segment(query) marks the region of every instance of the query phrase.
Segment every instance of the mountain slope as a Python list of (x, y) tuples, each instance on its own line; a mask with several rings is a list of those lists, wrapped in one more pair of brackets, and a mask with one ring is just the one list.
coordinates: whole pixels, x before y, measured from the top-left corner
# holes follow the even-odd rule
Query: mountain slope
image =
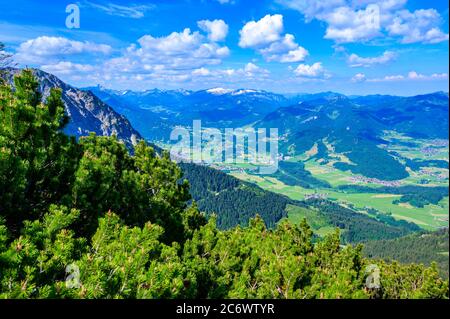
[(359, 97), (352, 100), (353, 103), (364, 106), (368, 111), (362, 114), (371, 118), (380, 124), (385, 128), (394, 128), (398, 131), (415, 138), (437, 138), (448, 139), (448, 125), (449, 97), (448, 93), (440, 92), (433, 93), (409, 97), (377, 96), (373, 96)]
[(250, 183), (244, 182), (234, 177), (213, 168), (186, 163), (179, 164), (183, 171), (185, 177), (190, 183), (190, 192), (193, 198), (197, 203), (200, 210), (207, 213), (209, 215), (213, 213), (217, 214), (217, 221), (218, 227), (225, 229), (233, 227), (237, 225), (247, 226), (249, 219), (254, 217), (257, 213), (261, 216), (267, 226), (272, 228), (276, 225), (278, 221), (287, 216), (286, 208), (288, 204), (298, 206), (305, 206), (300, 202), (294, 201), (282, 195), (266, 191), (257, 186)]
[(427, 233), (418, 233), (395, 239), (389, 240), (374, 241), (365, 243), (363, 253), (370, 258), (379, 258), (387, 260), (396, 260), (403, 263), (421, 263), (429, 265), (433, 262), (437, 263), (441, 274), (444, 278), (448, 278), (449, 274), (449, 232), (448, 227), (435, 232)]
[[(91, 132), (104, 136), (108, 136), (115, 135), (126, 144), (128, 148), (132, 148), (132, 146), (141, 136), (132, 126), (128, 120), (122, 115), (113, 110), (111, 107), (90, 92), (77, 89), (65, 83), (55, 76), (38, 69), (34, 69), (33, 72), (40, 84), (40, 91), (45, 99), (48, 95), (51, 88), (61, 88), (62, 92), (62, 96), (65, 106), (65, 110), (70, 119), (69, 125), (65, 128), (65, 133), (69, 135), (73, 135), (78, 137), (87, 135)], [(6, 76), (9, 82), (13, 83), (13, 75), (21, 71), (13, 68), (7, 70)]]
[(97, 86), (83, 89), (90, 91), (110, 105), (118, 112), (126, 116), (137, 130), (149, 141), (169, 141), (170, 131), (176, 126), (191, 126), (193, 120), (201, 120), (204, 127), (208, 126), (221, 128), (228, 127), (238, 127), (252, 123), (280, 107), (290, 104), (289, 99), (281, 95), (264, 91), (239, 89), (235, 90), (230, 90), (219, 88), (198, 91), (176, 90), (161, 90), (155, 89), (142, 92), (110, 90)]
[(439, 92), (432, 94), (407, 98), (399, 97), (373, 96), (350, 98), (340, 95), (330, 95), (281, 108), (267, 115), (255, 124), (256, 127), (277, 127), (282, 137), (280, 148), (284, 153), (301, 154), (316, 146), (319, 151), (319, 158), (328, 162), (332, 161), (334, 167), (343, 170), (349, 170), (354, 173), (382, 180), (398, 180), (408, 177), (406, 166), (398, 161), (395, 156), (379, 146), (389, 144), (383, 137), (384, 132), (392, 130), (411, 137), (428, 139), (439, 138), (448, 139), (448, 95)]

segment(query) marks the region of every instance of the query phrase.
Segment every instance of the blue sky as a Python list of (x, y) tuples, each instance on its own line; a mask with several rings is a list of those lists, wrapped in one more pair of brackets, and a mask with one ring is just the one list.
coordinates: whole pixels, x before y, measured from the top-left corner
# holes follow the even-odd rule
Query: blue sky
[[(273, 0), (168, 0), (140, 1), (100, 0), (62, 1), (0, 0), (0, 38), (19, 65), (39, 67), (78, 87), (100, 84), (108, 88), (142, 90), (154, 88), (169, 89), (204, 89), (213, 87), (262, 89), (284, 93), (335, 91), (347, 94), (385, 94), (412, 95), (441, 90), (448, 91), (448, 22), (448, 1), (390, 0)], [(73, 3), (80, 9), (80, 28), (67, 28), (66, 23), (66, 6)]]

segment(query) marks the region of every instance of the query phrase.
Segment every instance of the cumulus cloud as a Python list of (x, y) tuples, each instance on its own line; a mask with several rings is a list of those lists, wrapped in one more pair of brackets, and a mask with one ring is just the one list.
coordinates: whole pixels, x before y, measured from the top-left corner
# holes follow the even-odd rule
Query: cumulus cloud
[(295, 74), (300, 77), (309, 78), (324, 78), (328, 77), (326, 71), (323, 67), (321, 62), (317, 62), (311, 65), (305, 64), (301, 64), (295, 69), (294, 70), (294, 74)]
[(250, 78), (260, 78), (258, 79), (266, 78), (270, 73), (270, 71), (261, 67), (260, 67), (253, 63), (249, 62), (244, 67), (236, 69), (230, 68), (226, 69), (222, 69), (210, 70), (202, 67), (191, 72), (193, 76), (204, 77), (210, 77), (216, 79), (216, 80), (221, 78), (224, 79), (226, 78), (231, 79), (238, 80), (243, 77)]
[(307, 50), (296, 43), (295, 38), (292, 34), (283, 34), (283, 16), (279, 14), (274, 15), (267, 15), (258, 21), (251, 21), (245, 24), (243, 28), (240, 31), (240, 37), (239, 46), (246, 48), (252, 48), (262, 55), (266, 61), (270, 62), (274, 61), (283, 63), (302, 62), (308, 54)]
[(258, 21), (251, 21), (245, 24), (243, 28), (240, 31), (240, 38), (239, 45), (243, 48), (255, 48), (272, 43), (273, 42), (279, 40), (283, 31), (283, 16), (279, 14), (273, 15), (267, 15)]
[(247, 63), (244, 68), (244, 71), (247, 76), (263, 75), (267, 75), (271, 72), (267, 70), (258, 66), (253, 63)]
[(71, 40), (63, 37), (56, 37), (42, 36), (40, 37), (23, 42), (19, 47), (16, 52), (15, 60), (21, 63), (46, 63), (53, 59), (56, 59), (72, 55), (87, 53), (88, 54), (101, 54), (105, 55), (110, 53), (112, 49), (109, 45), (92, 43), (93, 42), (83, 42)]
[[(178, 83), (190, 81), (197, 76), (209, 74), (208, 67), (220, 65), (225, 57), (229, 57), (230, 51), (227, 46), (216, 43), (218, 35), (214, 29), (207, 35), (187, 28), (179, 32), (175, 32), (159, 37), (149, 34), (143, 36), (120, 52), (115, 52), (114, 56), (100, 59), (99, 55), (105, 55), (112, 52), (111, 47), (107, 45), (70, 40), (59, 37), (41, 37), (22, 43), (16, 51), (15, 60), (22, 64), (34, 64), (49, 72), (62, 76), (65, 81), (80, 81), (84, 83), (104, 83), (110, 81), (116, 84), (133, 87), (138, 84), (149, 83), (156, 86), (166, 86), (170, 83)], [(247, 69), (246, 73), (254, 73), (257, 71)]]
[(363, 7), (369, 4), (375, 4), (379, 6), (382, 10), (389, 10), (398, 9), (404, 6), (407, 2), (407, 0), (352, 0), (352, 5), (358, 7)]
[(396, 59), (397, 55), (395, 52), (389, 51), (385, 51), (382, 55), (374, 57), (361, 57), (356, 54), (352, 54), (348, 56), (347, 61), (348, 65), (352, 67), (369, 67), (375, 65), (385, 64), (390, 62)]
[[(211, 69), (203, 67), (192, 71), (189, 76), (188, 80), (190, 85), (197, 85), (204, 86), (206, 82), (209, 87), (221, 87), (219, 88), (228, 87), (232, 88), (241, 87), (259, 87), (262, 85), (268, 85), (273, 82), (270, 76), (270, 71), (250, 61), (249, 63), (245, 64), (238, 68), (211, 68)], [(218, 89), (219, 93), (224, 89)]]
[(446, 73), (434, 73), (430, 75), (426, 75), (420, 74), (414, 71), (410, 71), (412, 72), (409, 72), (407, 78), (413, 80), (425, 80), (442, 79), (446, 79), (448, 78), (448, 74)]
[(378, 6), (370, 5), (367, 8), (356, 11), (349, 7), (340, 7), (329, 13), (324, 16), (324, 19), (328, 24), (325, 36), (326, 39), (331, 39), (339, 43), (345, 43), (370, 40), (380, 35), (380, 20), (379, 16), (380, 14)]
[(202, 20), (197, 23), (199, 27), (199, 28), (208, 33), (208, 38), (212, 41), (216, 42), (225, 40), (226, 37), (228, 33), (228, 25), (222, 20), (217, 20), (217, 19), (212, 21), (208, 20)]
[(126, 86), (131, 85), (135, 86), (137, 80), (140, 84), (147, 83), (157, 86), (166, 86), (170, 83), (186, 83), (193, 79), (213, 74), (207, 67), (220, 64), (229, 54), (228, 47), (219, 45), (197, 31), (192, 31), (187, 28), (180, 32), (173, 32), (165, 36), (158, 37), (148, 34), (138, 39), (136, 43), (132, 44), (119, 56), (106, 60), (103, 64), (98, 66), (91, 76), (91, 81), (102, 84), (106, 80)]
[(167, 36), (163, 37), (154, 37), (151, 35), (145, 35), (138, 40), (139, 46), (135, 45), (131, 45), (124, 56), (115, 61), (119, 63), (124, 62), (125, 66), (131, 62), (130, 66), (132, 67), (136, 65), (145, 69), (154, 70), (155, 68), (182, 68), (194, 68), (212, 64), (219, 64), (221, 60), (229, 55), (229, 51), (228, 47), (219, 45), (207, 39), (197, 31), (192, 32), (188, 27), (181, 32), (174, 32)]
[(276, 61), (284, 63), (296, 62), (303, 61), (309, 53), (306, 49), (298, 45), (295, 41), (295, 37), (290, 34), (286, 34), (282, 40), (273, 42), (268, 47), (258, 50), (264, 57), (268, 61)]
[(442, 19), (439, 13), (434, 9), (411, 11), (404, 9), (407, 0), (327, 0), (323, 1), (307, 0), (276, 0), (283, 6), (299, 11), (304, 17), (307, 22), (316, 19), (325, 23), (327, 27), (324, 38), (333, 40), (338, 43), (362, 42), (387, 35), (399, 38), (401, 43), (412, 43), (416, 42), (427, 43), (435, 43), (448, 41), (449, 36), (440, 29)]
[(207, 76), (211, 75), (211, 71), (208, 69), (204, 67), (203, 67), (196, 69), (192, 71), (192, 75), (197, 76)]
[(404, 43), (413, 43), (417, 42), (430, 43), (436, 43), (449, 40), (449, 35), (442, 32), (438, 27), (442, 21), (442, 20), (438, 12), (434, 9), (429, 9), (427, 10), (417, 10), (413, 12), (406, 10), (402, 10), (397, 12), (391, 24), (386, 27), (390, 35), (402, 37), (401, 42)]
[(366, 78), (365, 74), (361, 73), (358, 73), (354, 75), (351, 80), (353, 82), (363, 82), (367, 79)]
[(323, 1), (309, 0), (278, 0), (276, 1), (284, 6), (301, 12), (304, 16), (306, 21), (309, 22), (314, 19), (325, 22), (327, 26), (325, 38), (333, 40), (339, 43), (344, 43), (368, 40), (380, 35), (380, 18), (379, 6), (373, 4), (374, 1), (360, 9), (360, 0), (353, 2), (349, 0), (327, 0)]

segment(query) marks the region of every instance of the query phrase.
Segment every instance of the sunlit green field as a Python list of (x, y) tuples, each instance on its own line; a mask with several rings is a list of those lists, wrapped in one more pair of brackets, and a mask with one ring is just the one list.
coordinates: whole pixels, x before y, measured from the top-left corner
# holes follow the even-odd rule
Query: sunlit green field
[(297, 186), (289, 186), (272, 177), (259, 176), (253, 175), (243, 172), (233, 172), (230, 174), (242, 180), (253, 182), (264, 189), (285, 195), (295, 200), (303, 200), (306, 194), (321, 193), (325, 194), (330, 199), (335, 200), (344, 205), (352, 204), (354, 208), (363, 213), (369, 208), (373, 208), (385, 213), (391, 214), (394, 218), (406, 220), (415, 223), (424, 229), (431, 230), (448, 225), (449, 198), (447, 197), (441, 201), (438, 205), (427, 205), (422, 208), (414, 207), (406, 203), (397, 204), (393, 204), (394, 200), (400, 197), (400, 195), (390, 194), (368, 193), (346, 193), (330, 189), (307, 189)]
[(328, 234), (333, 233), (336, 229), (335, 227), (327, 225), (327, 222), (323, 218), (319, 216), (311, 209), (290, 205), (289, 204), (287, 208), (288, 218), (289, 221), (295, 224), (300, 224), (303, 219), (307, 220), (308, 224), (316, 234), (320, 236), (324, 236)]

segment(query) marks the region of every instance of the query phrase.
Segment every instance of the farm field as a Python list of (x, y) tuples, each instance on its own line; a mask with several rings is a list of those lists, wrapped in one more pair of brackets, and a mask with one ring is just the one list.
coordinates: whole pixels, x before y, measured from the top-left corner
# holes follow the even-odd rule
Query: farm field
[[(310, 150), (302, 154), (286, 157), (285, 161), (292, 163), (303, 163), (305, 171), (309, 172), (315, 179), (326, 182), (331, 186), (326, 188), (307, 188), (296, 185), (289, 185), (273, 176), (255, 175), (251, 170), (247, 170), (241, 164), (237, 170), (228, 171), (230, 174), (242, 180), (254, 183), (267, 190), (285, 195), (294, 200), (302, 200), (309, 196), (317, 196), (335, 201), (346, 207), (350, 207), (359, 212), (367, 214), (368, 209), (373, 209), (392, 216), (397, 219), (405, 220), (416, 224), (426, 230), (433, 230), (443, 227), (449, 227), (449, 197), (445, 197), (437, 203), (425, 205), (421, 207), (412, 206), (409, 202), (397, 202), (403, 195), (397, 194), (381, 193), (375, 189), (384, 186), (400, 187), (407, 186), (434, 187), (449, 187), (449, 172), (448, 167), (437, 167), (428, 165), (419, 169), (412, 169), (407, 165), (408, 177), (401, 180), (391, 182), (365, 178), (364, 176), (355, 174), (349, 171), (343, 171), (332, 166), (337, 160), (325, 161), (317, 157), (317, 148), (316, 144)], [(448, 163), (448, 140), (421, 140), (402, 135), (394, 131), (384, 131), (383, 139), (388, 141), (388, 145), (380, 145), (396, 157), (400, 162), (415, 161), (435, 161), (439, 163)], [(373, 193), (369, 192), (360, 193), (344, 191), (338, 188), (344, 185), (353, 185), (374, 188)], [(323, 141), (328, 150), (330, 158), (337, 158), (341, 161), (346, 161), (346, 156), (335, 152), (333, 147), (327, 141)], [(304, 216), (306, 212), (291, 211), (288, 218), (296, 220)]]
[(294, 200), (303, 200), (305, 196), (317, 193), (325, 195), (329, 199), (334, 200), (345, 206), (351, 206), (356, 210), (362, 213), (366, 213), (368, 208), (372, 208), (385, 213), (390, 214), (397, 219), (401, 219), (415, 223), (424, 229), (429, 230), (434, 230), (448, 225), (449, 198), (447, 197), (440, 201), (438, 205), (427, 205), (422, 208), (414, 207), (406, 203), (394, 204), (393, 201), (401, 196), (396, 194), (364, 193), (347, 193), (333, 189), (308, 189), (297, 186), (289, 186), (272, 177), (259, 176), (253, 175), (243, 172), (233, 172), (229, 174), (242, 180), (252, 182), (264, 189), (277, 193), (283, 194)]

